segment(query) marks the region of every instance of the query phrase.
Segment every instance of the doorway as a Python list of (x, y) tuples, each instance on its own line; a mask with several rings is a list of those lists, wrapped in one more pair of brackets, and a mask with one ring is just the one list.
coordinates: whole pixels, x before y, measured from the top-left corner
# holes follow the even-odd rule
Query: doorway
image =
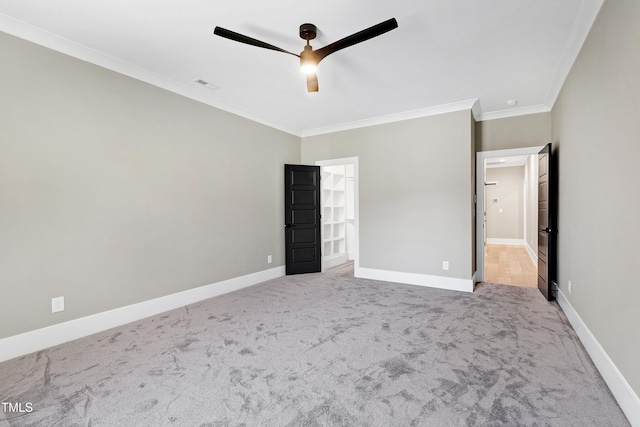
[(476, 226), (476, 282), (483, 281), (520, 286), (537, 287), (537, 154), (543, 147), (530, 147), (519, 149), (490, 151), (477, 153), (476, 182), (477, 207)]
[(315, 165), (320, 166), (322, 173), (321, 187), (322, 225), (321, 230), (322, 252), (322, 271), (353, 261), (355, 272), (359, 266), (358, 243), (359, 239), (358, 216), (358, 157), (317, 161)]

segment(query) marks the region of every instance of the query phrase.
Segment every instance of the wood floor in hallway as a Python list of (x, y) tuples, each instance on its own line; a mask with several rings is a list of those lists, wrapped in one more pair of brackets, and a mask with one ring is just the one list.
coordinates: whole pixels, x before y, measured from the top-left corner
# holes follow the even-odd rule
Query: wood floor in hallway
[(493, 244), (486, 244), (485, 249), (485, 260), (484, 281), (487, 282), (537, 288), (537, 268), (524, 246)]

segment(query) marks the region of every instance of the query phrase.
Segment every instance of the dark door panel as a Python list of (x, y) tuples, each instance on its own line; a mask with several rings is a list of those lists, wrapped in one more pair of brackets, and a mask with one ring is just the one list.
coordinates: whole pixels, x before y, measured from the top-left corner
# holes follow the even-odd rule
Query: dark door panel
[(293, 223), (294, 222), (299, 225), (313, 225), (313, 226), (317, 225), (317, 209), (309, 209), (305, 210), (299, 209), (292, 212)]
[(317, 243), (316, 234), (314, 229), (303, 229), (293, 228), (291, 232), (292, 234), (292, 240), (291, 238), (293, 244), (311, 244), (315, 245)]
[(294, 249), (293, 252), (292, 262), (296, 264), (305, 263), (314, 263), (318, 256), (316, 248), (301, 248), (299, 249)]
[(556, 189), (555, 180), (555, 166), (552, 160), (551, 144), (549, 144), (542, 149), (538, 155), (539, 164), (538, 173), (538, 281), (538, 287), (542, 294), (549, 300), (553, 300), (554, 296), (552, 286), (552, 282), (556, 280), (556, 222), (555, 193)]
[(321, 271), (320, 191), (320, 166), (285, 165), (285, 240), (286, 262), (286, 274), (297, 274)]

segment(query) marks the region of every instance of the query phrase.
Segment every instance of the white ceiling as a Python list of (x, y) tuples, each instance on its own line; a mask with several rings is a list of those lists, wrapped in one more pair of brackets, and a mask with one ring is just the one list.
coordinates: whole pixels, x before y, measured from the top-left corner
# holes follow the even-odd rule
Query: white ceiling
[[(273, 3), (262, 0), (136, 0), (55, 0), (0, 0), (0, 30), (291, 133), (304, 136), (472, 107), (477, 121), (545, 111), (549, 111), (604, 0), (327, 0), (312, 2), (281, 0)], [(300, 52), (305, 44), (298, 34), (300, 24), (308, 22), (318, 25), (318, 37), (310, 43), (316, 49), (394, 16), (400, 27), (388, 33), (330, 55), (318, 67), (319, 92), (309, 94), (296, 57), (243, 44), (212, 35), (216, 25), (253, 37), (293, 52)], [(198, 78), (213, 84), (215, 90), (192, 82)], [(517, 106), (506, 106), (509, 99), (517, 99)]]

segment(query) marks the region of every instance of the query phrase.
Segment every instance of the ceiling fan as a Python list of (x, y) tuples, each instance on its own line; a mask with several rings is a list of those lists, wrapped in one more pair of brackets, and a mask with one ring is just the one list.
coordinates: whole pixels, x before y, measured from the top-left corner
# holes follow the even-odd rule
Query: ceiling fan
[(308, 92), (318, 92), (318, 82), (316, 73), (316, 69), (320, 61), (332, 53), (383, 34), (398, 27), (395, 17), (353, 34), (314, 51), (308, 42), (315, 38), (317, 33), (317, 29), (315, 25), (307, 23), (300, 26), (299, 34), (307, 43), (303, 50), (299, 55), (285, 50), (278, 47), (218, 26), (215, 27), (214, 34), (219, 36), (250, 45), (281, 52), (295, 56), (300, 58), (300, 64), (302, 72), (306, 74)]

